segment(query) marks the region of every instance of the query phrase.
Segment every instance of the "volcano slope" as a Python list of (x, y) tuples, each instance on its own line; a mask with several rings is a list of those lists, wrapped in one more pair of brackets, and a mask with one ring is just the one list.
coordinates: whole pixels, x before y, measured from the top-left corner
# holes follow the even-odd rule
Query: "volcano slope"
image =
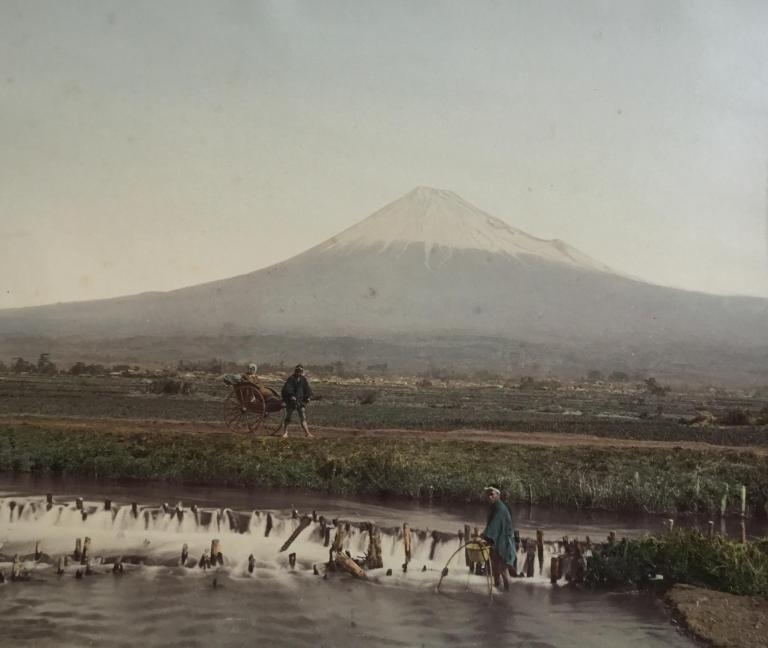
[(233, 361), (258, 352), (260, 359), (279, 360), (267, 336), (311, 337), (302, 359), (308, 363), (325, 356), (324, 339), (351, 339), (344, 352), (347, 360), (380, 363), (386, 347), (371, 348), (371, 340), (389, 346), (398, 362), (408, 363), (408, 346), (433, 345), (431, 355), (420, 364), (450, 364), (453, 348), (490, 341), (475, 357), (475, 365), (522, 370), (532, 363), (555, 371), (559, 366), (614, 368), (735, 376), (752, 381), (768, 368), (768, 300), (694, 293), (645, 283), (617, 273), (563, 242), (534, 238), (477, 208), (448, 191), (419, 187), (335, 237), (285, 262), (238, 277), (163, 293), (153, 293), (107, 300), (0, 311), (0, 342), (10, 353), (32, 335), (51, 347), (69, 338), (69, 346), (88, 346), (108, 355), (131, 341), (133, 358), (174, 353), (184, 339), (190, 347), (195, 340), (218, 355), (239, 353)]

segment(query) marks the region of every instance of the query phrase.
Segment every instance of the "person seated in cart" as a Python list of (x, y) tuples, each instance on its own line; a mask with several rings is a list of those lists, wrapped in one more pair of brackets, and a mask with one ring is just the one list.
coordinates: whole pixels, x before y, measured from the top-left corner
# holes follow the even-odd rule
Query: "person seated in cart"
[(305, 409), (312, 396), (312, 392), (308, 382), (304, 374), (304, 367), (300, 364), (295, 367), (294, 372), (285, 382), (281, 394), (286, 406), (286, 414), (283, 422), (282, 437), (288, 437), (287, 429), (294, 412), (298, 413), (300, 423), (306, 437), (310, 438), (313, 437), (308, 428)]
[(240, 375), (240, 378), (243, 383), (249, 383), (257, 389), (265, 401), (266, 402), (277, 397), (275, 391), (264, 385), (259, 381), (257, 374), (258, 366), (253, 362), (248, 365), (247, 372)]
[(483, 491), (490, 505), (487, 525), (480, 536), (491, 545), (491, 565), (494, 583), (498, 588), (502, 579), (505, 591), (509, 589), (509, 583), (507, 573), (509, 568), (513, 566), (515, 561), (515, 543), (513, 537), (513, 531), (511, 514), (508, 508), (500, 499), (500, 489), (490, 486)]

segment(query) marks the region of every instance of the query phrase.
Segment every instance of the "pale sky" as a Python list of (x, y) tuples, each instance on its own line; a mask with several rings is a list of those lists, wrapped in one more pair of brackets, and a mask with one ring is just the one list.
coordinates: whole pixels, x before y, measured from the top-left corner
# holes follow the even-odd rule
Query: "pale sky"
[(0, 0), (0, 308), (85, 299), (180, 287), (249, 272), (294, 255), (330, 237), (420, 184), (445, 188), (533, 236), (561, 239), (621, 272), (666, 285), (704, 291), (768, 296), (768, 3), (763, 1), (534, 1), (398, 2), (390, 0), (220, 1)]

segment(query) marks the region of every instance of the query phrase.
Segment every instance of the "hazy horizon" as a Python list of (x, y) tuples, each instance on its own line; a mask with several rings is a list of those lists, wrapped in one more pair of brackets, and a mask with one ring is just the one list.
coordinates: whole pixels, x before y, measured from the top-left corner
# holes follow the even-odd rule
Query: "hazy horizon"
[(280, 262), (330, 238), (419, 185), (450, 189), (477, 207), (538, 238), (562, 240), (615, 270), (658, 284), (698, 291), (768, 297), (768, 69), (768, 44), (763, 36), (768, 7), (761, 3), (586, 3), (330, 2), (28, 2), (0, 1), (0, 309), (175, 289), (251, 272)]

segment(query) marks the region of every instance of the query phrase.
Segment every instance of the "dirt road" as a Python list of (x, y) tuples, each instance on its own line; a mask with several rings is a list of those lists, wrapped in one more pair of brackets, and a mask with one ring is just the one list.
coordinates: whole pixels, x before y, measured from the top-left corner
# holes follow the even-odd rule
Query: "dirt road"
[[(312, 426), (312, 433), (319, 438), (360, 438), (444, 440), (500, 443), (542, 447), (563, 446), (607, 448), (661, 448), (719, 452), (749, 452), (761, 455), (768, 455), (768, 448), (756, 446), (727, 446), (688, 441), (669, 441), (626, 439), (616, 439), (586, 435), (494, 430), (461, 429), (451, 430), (420, 430), (396, 428), (364, 429), (346, 427)], [(232, 434), (222, 423), (161, 419), (72, 417), (31, 415), (0, 416), (0, 426), (6, 425), (51, 430), (92, 430), (96, 432), (137, 432), (174, 433), (185, 432), (191, 434), (218, 432)], [(300, 428), (296, 424), (289, 429), (290, 436), (301, 436)], [(270, 431), (262, 428), (257, 436), (268, 436)]]

